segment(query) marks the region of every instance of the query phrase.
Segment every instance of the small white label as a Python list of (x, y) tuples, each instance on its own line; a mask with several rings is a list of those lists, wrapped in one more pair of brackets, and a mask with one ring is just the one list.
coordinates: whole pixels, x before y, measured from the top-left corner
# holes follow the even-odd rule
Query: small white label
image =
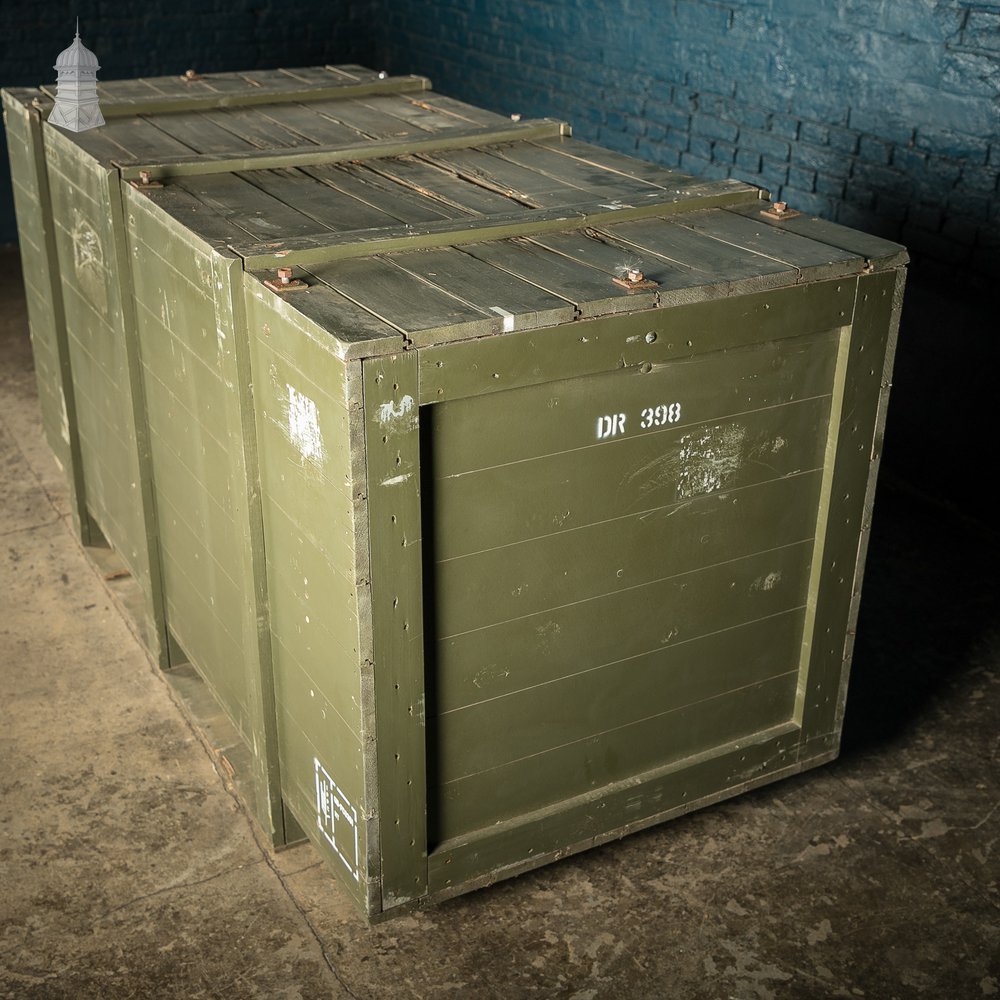
[(503, 332), (510, 332), (514, 330), (515, 322), (515, 316), (510, 312), (498, 306), (493, 306), (490, 310), (499, 315), (503, 318)]
[(317, 825), (324, 837), (343, 862), (356, 881), (360, 881), (358, 862), (358, 834), (357, 811), (339, 789), (318, 759), (314, 758), (315, 770)]

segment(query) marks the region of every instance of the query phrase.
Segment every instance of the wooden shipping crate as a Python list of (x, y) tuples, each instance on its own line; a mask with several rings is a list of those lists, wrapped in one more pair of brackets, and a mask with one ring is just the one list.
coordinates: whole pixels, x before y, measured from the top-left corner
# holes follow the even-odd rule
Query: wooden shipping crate
[(241, 737), (255, 815), (275, 845), (307, 835), (370, 918), (459, 893), (826, 761), (837, 752), (906, 260), (901, 246), (773, 206), (759, 189), (734, 181), (706, 182), (578, 142), (559, 121), (511, 122), (429, 92), (423, 78), (387, 78), (348, 67), (209, 77), (106, 85), (108, 128), (72, 136), (43, 123), (49, 102), (36, 90), (4, 93), (45, 429), (74, 484), (82, 533), (99, 528), (142, 582), (151, 651), (175, 674), (188, 661)]

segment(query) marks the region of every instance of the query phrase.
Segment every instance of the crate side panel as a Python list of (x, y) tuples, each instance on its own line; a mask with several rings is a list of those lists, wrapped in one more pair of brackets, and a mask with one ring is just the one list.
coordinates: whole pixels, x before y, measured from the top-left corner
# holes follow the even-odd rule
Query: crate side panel
[(255, 734), (249, 704), (247, 671), (255, 656), (252, 594), (254, 583), (244, 566), (249, 534), (236, 359), (232, 337), (217, 317), (210, 262), (202, 250), (189, 244), (148, 198), (132, 192), (127, 200), (137, 324), (154, 475), (154, 490), (164, 561), (163, 569), (169, 628), (245, 739), (252, 744)]
[(355, 504), (362, 499), (363, 485), (352, 482), (347, 365), (335, 355), (336, 341), (323, 342), (323, 334), (249, 274), (244, 283), (259, 454), (261, 497), (283, 797), (291, 812), (333, 872), (366, 911), (377, 897), (377, 872), (369, 863), (370, 812), (364, 767), (362, 665), (359, 625), (359, 583), (355, 566)]
[(68, 422), (57, 340), (56, 317), (51, 297), (47, 292), (58, 279), (52, 271), (53, 263), (46, 252), (46, 229), (51, 226), (51, 220), (46, 218), (50, 206), (43, 205), (33, 143), (35, 133), (31, 130), (27, 112), (14, 102), (7, 101), (6, 127), (21, 259), (27, 295), (29, 329), (35, 363), (43, 428), (48, 444), (64, 469), (72, 473)]
[[(427, 716), (434, 760), (434, 843), (448, 841), (729, 743), (793, 721), (834, 379), (843, 331), (843, 327), (599, 374), (500, 391), (427, 407), (433, 471), (423, 479), (424, 500), (433, 511), (434, 699)], [(689, 590), (715, 599), (699, 605), (681, 596), (688, 613), (680, 619), (660, 602)], [(595, 623), (613, 623), (614, 643), (595, 626), (561, 630), (584, 616)], [(729, 300), (731, 323), (744, 311), (739, 300)]]
[(52, 128), (45, 128), (45, 146), (69, 347), (80, 432), (81, 457), (87, 489), (87, 504), (107, 539), (123, 559), (150, 600), (153, 584), (150, 577), (135, 423), (114, 238), (107, 170), (87, 159)]

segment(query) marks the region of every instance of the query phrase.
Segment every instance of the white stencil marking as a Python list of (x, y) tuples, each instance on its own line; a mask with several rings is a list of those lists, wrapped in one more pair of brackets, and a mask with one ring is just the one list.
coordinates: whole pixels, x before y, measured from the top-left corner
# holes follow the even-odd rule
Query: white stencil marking
[(323, 456), (323, 444), (318, 419), (318, 413), (316, 405), (313, 401), (288, 383), (288, 428), (290, 441), (299, 451), (303, 458), (321, 462)]
[[(360, 881), (358, 862), (358, 831), (356, 810), (339, 789), (318, 759), (314, 758), (315, 770), (317, 821), (318, 828), (353, 876), (356, 881)], [(345, 853), (343, 845), (346, 840), (348, 847), (353, 842), (353, 860)], [(337, 829), (338, 823), (349, 828), (346, 834), (341, 830), (339, 837)]]
[(397, 404), (391, 400), (380, 405), (376, 411), (376, 419), (383, 429), (390, 430), (407, 430), (412, 429), (415, 423), (415, 400), (409, 395), (404, 395)]

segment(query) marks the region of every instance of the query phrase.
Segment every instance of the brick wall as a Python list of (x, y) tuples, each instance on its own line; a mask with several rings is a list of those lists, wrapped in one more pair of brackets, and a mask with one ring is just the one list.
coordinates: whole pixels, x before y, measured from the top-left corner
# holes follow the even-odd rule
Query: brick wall
[[(55, 82), (54, 61), (59, 52), (73, 40), (75, 17), (79, 15), (82, 41), (97, 54), (101, 65), (99, 80), (181, 73), (191, 66), (208, 72), (345, 62), (371, 63), (374, 58), (374, 10), (379, 0), (333, 0), (298, 6), (273, 0), (237, 0), (225, 4), (212, 0), (112, 4), (99, 0), (0, 3), (0, 86), (33, 86)], [(4, 135), (0, 129), (0, 244), (17, 241)]]
[(1000, 4), (952, 0), (836, 0), (819, 5), (784, 0), (624, 0), (610, 5), (588, 0), (383, 0), (382, 60), (390, 70), (426, 72), (440, 90), (504, 112), (565, 117), (579, 137), (707, 177), (733, 176), (765, 186), (796, 208), (903, 241), (920, 260), (949, 275), (981, 280), (1000, 278)]

